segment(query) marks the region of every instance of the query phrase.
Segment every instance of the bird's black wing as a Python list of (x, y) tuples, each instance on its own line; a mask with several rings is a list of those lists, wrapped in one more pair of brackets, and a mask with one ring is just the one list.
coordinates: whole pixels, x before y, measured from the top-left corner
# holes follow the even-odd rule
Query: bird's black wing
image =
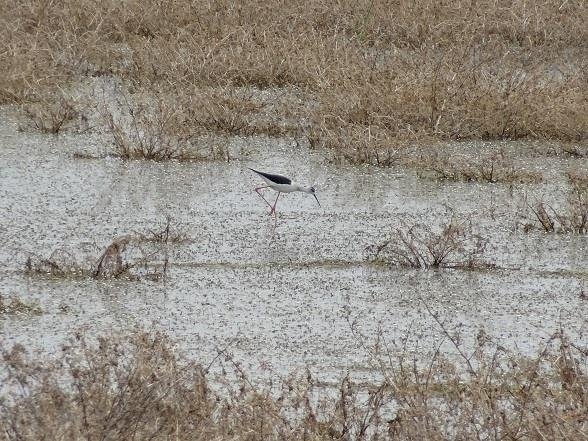
[(283, 184), (290, 185), (292, 181), (288, 178), (280, 175), (266, 173), (255, 170), (251, 168), (248, 168), (251, 170), (256, 173), (277, 184)]

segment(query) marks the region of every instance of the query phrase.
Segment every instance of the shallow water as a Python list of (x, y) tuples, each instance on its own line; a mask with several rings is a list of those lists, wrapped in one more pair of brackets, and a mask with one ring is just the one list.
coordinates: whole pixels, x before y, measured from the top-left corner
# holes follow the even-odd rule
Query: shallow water
[[(39, 316), (0, 316), (4, 338), (10, 342), (23, 342), (36, 349), (52, 351), (75, 329), (84, 328), (94, 333), (138, 327), (164, 330), (178, 340), (184, 349), (207, 365), (219, 348), (227, 348), (251, 371), (260, 372), (268, 366), (281, 374), (307, 365), (327, 379), (349, 370), (369, 377), (369, 355), (362, 343), (370, 344), (379, 332), (391, 343), (410, 333), (409, 350), (426, 351), (443, 335), (425, 305), (452, 329), (459, 329), (469, 347), (481, 328), (505, 346), (531, 353), (561, 326), (578, 344), (588, 344), (588, 302), (578, 295), (588, 287), (588, 236), (525, 234), (519, 226), (523, 193), (548, 198), (564, 192), (565, 180), (549, 179), (545, 183), (511, 187), (506, 185), (436, 182), (422, 179), (410, 170), (334, 165), (326, 153), (312, 152), (287, 140), (261, 139), (235, 142), (232, 148), (240, 159), (230, 162), (172, 163), (73, 158), (76, 151), (104, 151), (104, 144), (96, 135), (49, 136), (20, 131), (11, 111), (0, 113), (0, 243), (0, 292), (39, 303), (45, 313)], [(144, 232), (162, 223), (166, 215), (172, 215), (192, 241), (172, 246), (169, 274), (165, 282), (118, 280), (57, 279), (24, 275), (24, 262), (31, 253), (46, 256), (60, 247), (81, 255), (96, 257), (114, 237), (133, 232)], [(489, 240), (485, 260), (497, 268), (475, 271), (402, 269), (367, 263), (365, 247), (385, 240), (392, 227), (414, 219), (434, 226), (449, 218), (447, 206), (462, 214), (476, 213), (476, 231)], [(251, 189), (260, 181), (246, 168), (250, 167), (292, 175), (298, 182), (315, 184), (322, 208), (307, 194), (290, 194), (280, 199), (277, 227), (267, 215), (267, 207)], [(542, 170), (552, 177), (571, 166), (570, 159), (528, 157), (520, 159), (530, 168)], [(493, 145), (460, 145), (461, 151), (492, 150)], [(587, 167), (586, 160), (575, 159), (574, 166)]]

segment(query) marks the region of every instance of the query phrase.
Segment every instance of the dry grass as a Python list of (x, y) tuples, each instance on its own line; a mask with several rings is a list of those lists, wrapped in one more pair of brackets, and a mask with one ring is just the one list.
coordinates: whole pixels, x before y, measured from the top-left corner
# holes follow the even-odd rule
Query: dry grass
[(481, 261), (488, 241), (474, 233), (471, 218), (459, 219), (453, 216), (450, 220), (435, 228), (422, 223), (414, 222), (401, 228), (394, 228), (388, 239), (381, 243), (367, 247), (369, 258), (374, 261), (382, 261), (395, 266), (418, 268), (476, 268), (488, 266)]
[[(402, 346), (389, 345), (380, 335), (370, 350), (371, 358), (383, 381), (365, 384), (356, 383), (347, 376), (330, 386), (321, 385), (310, 372), (294, 374), (273, 385), (255, 385), (226, 351), (212, 363), (220, 363), (222, 375), (213, 382), (209, 367), (185, 359), (165, 336), (158, 334), (133, 333), (128, 335), (93, 338), (78, 333), (52, 361), (29, 355), (23, 346), (1, 347), (3, 399), (0, 403), (0, 439), (7, 441), (49, 439), (75, 440), (84, 439), (120, 440), (141, 439), (163, 440), (256, 439), (272, 440), (463, 439), (517, 439), (588, 440), (586, 406), (588, 395), (587, 350), (575, 345), (561, 332), (557, 332), (534, 357), (508, 352), (480, 331), (474, 352), (456, 360), (443, 356), (438, 346), (429, 356), (412, 357)], [(456, 337), (446, 330), (446, 340), (459, 346)]]
[(473, 159), (459, 155), (451, 155), (432, 154), (409, 161), (409, 166), (416, 169), (421, 176), (426, 176), (441, 180), (473, 182), (514, 184), (519, 183), (536, 183), (542, 181), (542, 176), (540, 172), (526, 170), (516, 167), (511, 159), (506, 158), (502, 150), (486, 157)]
[(253, 1), (237, 5), (223, 0), (199, 3), (182, 0), (170, 5), (155, 1), (81, 1), (7, 0), (0, 7), (0, 102), (31, 103), (85, 77), (110, 75), (156, 95), (163, 93), (189, 100), (204, 90), (254, 89), (258, 90), (290, 90), (312, 104), (311, 110), (292, 101), (278, 110), (277, 117), (264, 127), (253, 122), (260, 109), (238, 102), (235, 114), (231, 100), (213, 98), (200, 122), (203, 128), (241, 135), (260, 130), (272, 134), (296, 131), (307, 134), (312, 144), (333, 147), (351, 161), (385, 164), (396, 148), (410, 142), (436, 140), (545, 138), (576, 143), (585, 141), (588, 133), (588, 103), (585, 98), (588, 67), (586, 53), (588, 10), (585, 2), (548, 0), (531, 4), (525, 1), (499, 2), (489, 0), (442, 3), (431, 0), (388, 0), (323, 3), (316, 0), (295, 3)]
[[(266, 108), (283, 108), (283, 103), (270, 105), (265, 100), (254, 97), (254, 92), (230, 88), (195, 91), (187, 96), (180, 96), (170, 93), (135, 92), (133, 95), (123, 92), (118, 93), (112, 104), (101, 106), (100, 112), (107, 132), (110, 136), (112, 147), (112, 154), (123, 159), (143, 159), (159, 161), (170, 160), (186, 161), (215, 160), (231, 160), (228, 144), (228, 137), (269, 136), (278, 137), (296, 134), (297, 128), (285, 122), (276, 120)], [(210, 134), (219, 142), (210, 144)]]
[(35, 103), (25, 105), (23, 108), (26, 116), (34, 128), (44, 133), (57, 134), (69, 126), (73, 126), (78, 120), (83, 118), (78, 103), (62, 95), (56, 98), (43, 99)]
[(33, 255), (29, 256), (25, 264), (25, 272), (30, 275), (41, 275), (59, 278), (69, 277), (102, 279), (107, 278), (124, 278), (133, 280), (144, 279), (160, 280), (166, 278), (169, 262), (169, 247), (190, 241), (179, 225), (167, 216), (165, 223), (160, 227), (155, 227), (145, 232), (136, 232), (114, 238), (99, 254), (97, 258), (93, 255), (86, 255), (63, 248), (55, 250), (47, 257)]
[(584, 180), (585, 176), (573, 174), (569, 174), (572, 187), (567, 196), (565, 204), (559, 208), (543, 201), (537, 201), (532, 203), (525, 199), (526, 206), (530, 212), (523, 226), (524, 230), (528, 232), (536, 228), (543, 230), (544, 232), (557, 233), (588, 234), (588, 187)]
[(193, 91), (190, 95), (190, 99), (185, 105), (188, 110), (190, 123), (198, 130), (203, 133), (211, 133), (219, 135), (247, 137), (245, 136), (260, 136), (281, 137), (297, 134), (299, 122), (288, 122), (290, 109), (288, 108), (296, 98), (296, 93), (276, 93), (268, 92), (266, 98), (258, 89), (248, 88), (223, 87), (203, 90), (199, 89)]
[(145, 102), (136, 104), (131, 102), (125, 94), (121, 94), (114, 109), (105, 105), (101, 110), (102, 115), (107, 131), (111, 138), (113, 155), (127, 160), (140, 159), (159, 161), (171, 160), (186, 161), (196, 161), (210, 158), (215, 159), (225, 158), (229, 161), (229, 154), (227, 149), (211, 151), (203, 151), (199, 146), (199, 134), (189, 122), (189, 116), (185, 107), (175, 104), (170, 99), (159, 97), (155, 103)]

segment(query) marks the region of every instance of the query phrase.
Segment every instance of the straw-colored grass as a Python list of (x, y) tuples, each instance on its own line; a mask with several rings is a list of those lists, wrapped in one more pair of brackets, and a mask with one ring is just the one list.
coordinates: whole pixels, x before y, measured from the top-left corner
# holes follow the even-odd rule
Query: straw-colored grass
[[(208, 2), (134, 0), (94, 2), (88, 1), (5, 0), (0, 6), (0, 103), (35, 103), (89, 76), (113, 76), (155, 94), (166, 93), (188, 99), (203, 89), (251, 88), (257, 90), (285, 90), (297, 98), (275, 109), (277, 117), (262, 131), (279, 135), (294, 130), (309, 137), (312, 145), (333, 147), (350, 161), (387, 164), (397, 148), (407, 143), (437, 140), (546, 138), (574, 143), (585, 141), (588, 133), (587, 71), (588, 5), (583, 0), (529, 2), (492, 0), (444, 2), (426, 0), (306, 2), (256, 1), (237, 4), (223, 0)], [(233, 117), (231, 103), (220, 99), (213, 102), (201, 124), (211, 130), (242, 134), (251, 133), (251, 120), (241, 116), (260, 109), (241, 106)], [(310, 107), (298, 104), (300, 96)]]
[(446, 155), (434, 153), (422, 156), (403, 162), (407, 165), (415, 169), (420, 176), (441, 180), (456, 181), (511, 184), (520, 183), (533, 183), (542, 182), (542, 173), (532, 170), (527, 170), (516, 166), (512, 159), (505, 156), (503, 152), (499, 151), (490, 155), (474, 158), (463, 155)]
[(389, 343), (381, 335), (369, 351), (371, 360), (381, 379), (370, 383), (356, 383), (347, 375), (331, 385), (321, 384), (309, 371), (291, 375), (272, 385), (254, 383), (230, 354), (221, 352), (212, 363), (219, 363), (220, 376), (209, 373), (211, 366), (187, 360), (164, 335), (137, 333), (94, 338), (77, 333), (54, 359), (40, 359), (20, 345), (10, 347), (0, 341), (3, 398), (0, 402), (0, 440), (129, 440), (133, 439), (170, 440), (366, 440), (373, 439), (424, 440), (467, 439), (588, 440), (588, 417), (585, 410), (588, 397), (587, 349), (573, 344), (563, 332), (557, 332), (536, 355), (529, 357), (507, 351), (482, 332), (478, 333), (475, 351), (468, 355), (438, 318), (448, 341), (456, 345), (463, 358), (447, 358), (438, 348), (427, 355), (415, 356)]

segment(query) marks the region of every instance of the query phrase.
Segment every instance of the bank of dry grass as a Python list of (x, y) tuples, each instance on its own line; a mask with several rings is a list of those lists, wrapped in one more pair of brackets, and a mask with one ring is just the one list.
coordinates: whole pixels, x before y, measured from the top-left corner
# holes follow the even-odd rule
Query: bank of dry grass
[(585, 411), (588, 398), (587, 350), (574, 345), (562, 332), (557, 332), (536, 355), (529, 357), (507, 351), (479, 332), (475, 352), (457, 361), (445, 357), (439, 349), (417, 359), (399, 347), (392, 347), (379, 340), (372, 350), (372, 358), (383, 379), (369, 384), (354, 382), (348, 375), (332, 385), (320, 384), (310, 372), (295, 374), (272, 385), (255, 384), (227, 352), (214, 361), (222, 366), (220, 378), (209, 373), (208, 368), (181, 355), (169, 339), (159, 334), (132, 333), (124, 336), (102, 336), (97, 339), (81, 334), (75, 335), (54, 360), (39, 359), (21, 346), (1, 346), (1, 367), (3, 398), (0, 402), (0, 439), (7, 441), (49, 439), (73, 440), (86, 439), (118, 440), (143, 439), (221, 440), (238, 439), (290, 440), (443, 439), (517, 439), (588, 440), (588, 418)]
[[(289, 90), (296, 98), (274, 109), (278, 117), (263, 129), (269, 133), (297, 132), (308, 137), (313, 145), (333, 147), (350, 161), (386, 164), (391, 152), (406, 143), (440, 140), (545, 138), (572, 142), (585, 141), (588, 131), (587, 71), (588, 7), (582, 0), (537, 2), (463, 1), (444, 3), (428, 0), (307, 2), (256, 1), (238, 5), (222, 0), (211, 2), (106, 1), (102, 2), (80, 1), (6, 0), (0, 6), (0, 102), (36, 102), (88, 76), (112, 75), (144, 90), (189, 97), (203, 89), (244, 88)], [(225, 110), (231, 107), (221, 100), (210, 106), (209, 117), (201, 120), (204, 129), (250, 133), (252, 123), (227, 119)], [(313, 106), (299, 106), (296, 100), (301, 97)], [(284, 128), (283, 121), (295, 121)]]

